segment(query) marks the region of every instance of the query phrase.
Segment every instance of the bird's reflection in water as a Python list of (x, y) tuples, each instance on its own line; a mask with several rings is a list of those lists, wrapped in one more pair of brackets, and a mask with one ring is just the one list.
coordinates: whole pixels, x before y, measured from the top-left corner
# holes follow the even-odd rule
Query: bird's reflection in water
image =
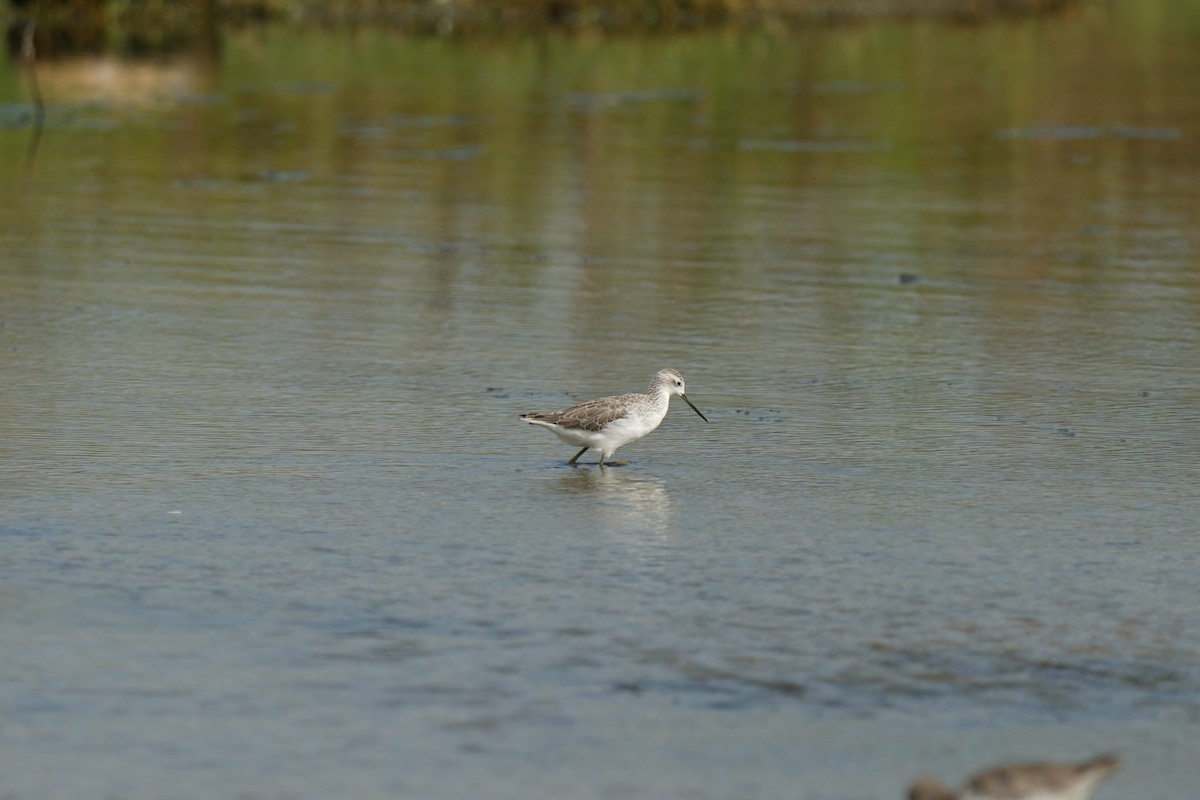
[(558, 486), (562, 491), (589, 497), (593, 502), (592, 508), (606, 532), (616, 537), (635, 536), (644, 544), (646, 535), (658, 542), (672, 536), (670, 496), (665, 482), (655, 477), (634, 474), (622, 469), (599, 469), (571, 468), (559, 481)]

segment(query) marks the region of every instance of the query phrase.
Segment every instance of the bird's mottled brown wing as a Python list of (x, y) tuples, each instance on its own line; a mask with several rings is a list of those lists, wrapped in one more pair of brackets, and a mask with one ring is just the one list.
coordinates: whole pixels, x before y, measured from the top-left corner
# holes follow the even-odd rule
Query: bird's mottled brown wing
[(613, 421), (626, 415), (629, 410), (628, 396), (621, 395), (587, 401), (562, 411), (552, 412), (537, 412), (523, 415), (524, 418), (555, 424), (567, 429), (580, 429), (593, 432), (597, 432)]
[[(967, 783), (967, 788), (976, 793), (1002, 798), (1020, 798), (1029, 792), (1030, 776), (1029, 771), (1031, 767), (1035, 770), (1041, 784), (1046, 784), (1046, 764), (1026, 764), (994, 768), (973, 776)], [(1047, 787), (1060, 782), (1054, 779)]]
[(1081, 777), (1081, 767), (1072, 764), (1033, 763), (1035, 764), (1018, 764), (993, 769), (974, 776), (966, 786), (976, 793), (999, 798), (1013, 798), (1017, 800), (1039, 791), (1061, 791), (1075, 784)]

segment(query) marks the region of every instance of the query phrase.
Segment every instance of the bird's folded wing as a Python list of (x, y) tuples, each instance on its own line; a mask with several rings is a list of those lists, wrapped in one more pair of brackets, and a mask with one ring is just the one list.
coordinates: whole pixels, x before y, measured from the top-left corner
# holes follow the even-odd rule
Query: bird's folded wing
[(559, 412), (549, 412), (530, 416), (569, 429), (580, 429), (596, 433), (612, 422), (626, 415), (630, 409), (628, 403), (622, 402), (624, 395), (588, 401)]
[(1069, 765), (1049, 764), (1037, 764), (1033, 765), (1018, 765), (997, 768), (974, 776), (966, 787), (975, 792), (999, 798), (1022, 798), (1039, 791), (1061, 790), (1073, 784), (1078, 777), (1076, 770)]

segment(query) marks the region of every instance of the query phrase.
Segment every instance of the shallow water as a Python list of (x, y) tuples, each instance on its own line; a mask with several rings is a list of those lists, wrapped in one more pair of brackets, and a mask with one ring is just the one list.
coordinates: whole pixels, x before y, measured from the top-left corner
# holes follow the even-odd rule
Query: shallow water
[[(40, 65), (49, 118), (31, 168), (26, 123), (0, 128), (4, 174), (28, 179), (4, 199), (0, 300), (0, 768), (6, 797), (895, 798), (921, 772), (955, 780), (996, 760), (1122, 753), (1126, 766), (1096, 798), (1192, 799), (1200, 736), (1200, 599), (1197, 590), (1199, 296), (1196, 13), (1178, 4), (1102, 4), (1062, 18), (987, 26), (877, 25), (778, 36), (714, 34), (643, 40), (440, 41), (386, 34), (264, 31), (229, 36), (218, 54), (148, 63), (86, 58)], [(660, 430), (621, 451), (626, 468), (566, 467), (573, 450), (516, 415), (644, 386), (662, 366), (678, 367), (708, 426), (677, 401)], [(20, 75), (7, 66), (0, 101), (22, 102)]]

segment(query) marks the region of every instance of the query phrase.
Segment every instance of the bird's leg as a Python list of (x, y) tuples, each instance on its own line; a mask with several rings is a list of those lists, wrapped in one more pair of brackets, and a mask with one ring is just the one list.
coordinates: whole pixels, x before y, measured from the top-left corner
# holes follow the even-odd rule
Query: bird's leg
[(602, 468), (606, 466), (627, 466), (629, 462), (624, 460), (618, 461), (608, 461), (606, 465), (606, 458), (610, 458), (615, 455), (615, 451), (611, 453), (602, 453), (599, 463)]
[(580, 456), (581, 456), (590, 448), (584, 447), (573, 457), (568, 461), (568, 465), (575, 465)]

